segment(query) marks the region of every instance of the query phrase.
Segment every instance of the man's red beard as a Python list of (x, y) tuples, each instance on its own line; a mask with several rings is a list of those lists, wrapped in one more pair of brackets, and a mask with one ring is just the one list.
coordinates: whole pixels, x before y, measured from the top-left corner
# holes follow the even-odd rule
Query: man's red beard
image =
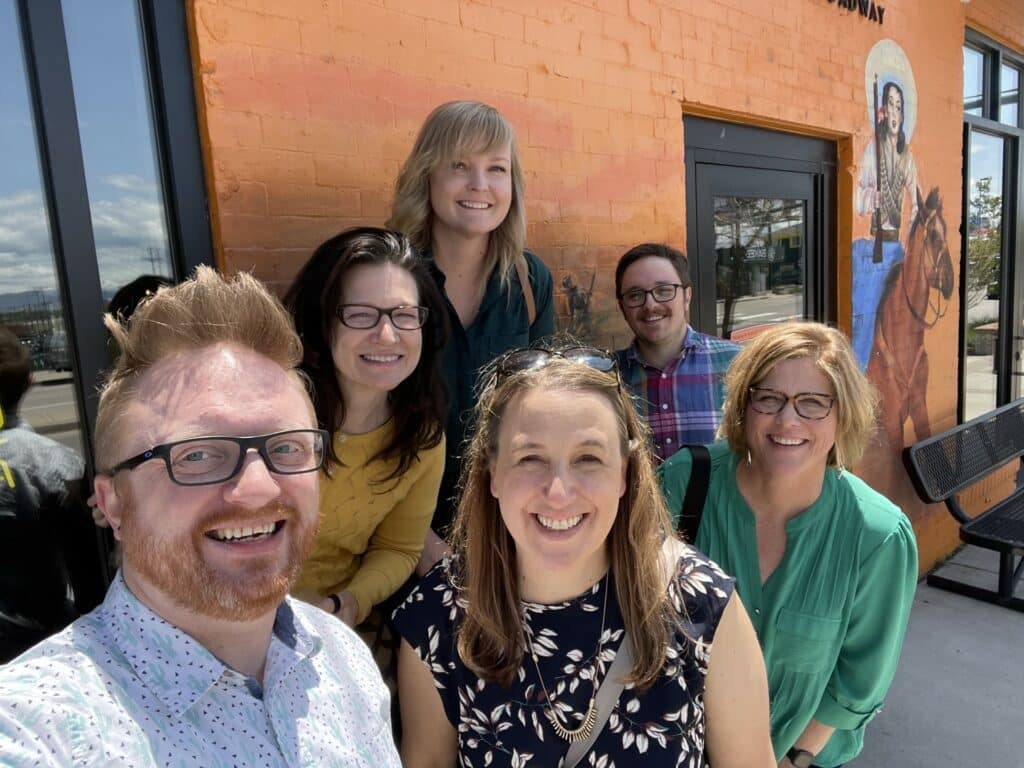
[[(125, 485), (119, 492), (124, 506), (120, 536), (124, 563), (179, 606), (207, 617), (236, 621), (250, 621), (277, 608), (297, 578), (302, 565), (311, 550), (317, 529), (318, 517), (310, 522), (303, 522), (298, 511), (282, 504), (272, 504), (256, 510), (227, 508), (211, 514), (196, 523), (189, 536), (184, 534), (175, 540), (162, 537), (159, 527), (145, 528), (138, 519), (137, 504)], [(232, 527), (244, 527), (247, 519), (265, 521), (269, 518), (285, 521), (282, 528), (275, 536), (288, 535), (288, 547), (282, 563), (280, 554), (269, 557), (255, 557), (230, 569), (213, 566), (202, 556), (203, 546), (211, 543), (204, 533), (229, 523)]]

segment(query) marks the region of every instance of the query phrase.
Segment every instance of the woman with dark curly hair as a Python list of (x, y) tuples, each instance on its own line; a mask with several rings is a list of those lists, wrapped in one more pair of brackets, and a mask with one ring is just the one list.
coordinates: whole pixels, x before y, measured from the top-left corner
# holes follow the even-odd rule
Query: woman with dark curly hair
[(366, 617), (374, 606), (392, 595), (411, 574), (420, 555), (435, 505), (444, 464), (444, 387), (438, 361), (448, 333), (442, 302), (424, 266), (402, 234), (365, 226), (344, 232), (320, 244), (289, 290), (284, 302), (293, 316), (305, 349), (301, 368), (312, 383), (318, 425), (333, 434), (321, 484), (321, 523), (315, 545), (296, 585), (296, 595), (312, 600), (353, 626)]

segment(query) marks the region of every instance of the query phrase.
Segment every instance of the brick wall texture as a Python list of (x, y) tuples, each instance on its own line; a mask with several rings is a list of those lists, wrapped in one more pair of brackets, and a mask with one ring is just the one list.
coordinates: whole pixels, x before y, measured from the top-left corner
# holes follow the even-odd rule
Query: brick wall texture
[[(840, 324), (849, 324), (850, 241), (866, 232), (866, 223), (853, 213), (853, 191), (861, 152), (872, 136), (864, 85), (864, 63), (875, 42), (891, 37), (904, 49), (914, 68), (920, 105), (913, 145), (922, 188), (941, 187), (953, 250), (958, 253), (959, 202), (961, 194), (961, 50), (965, 21), (1024, 49), (1024, 13), (1018, 0), (882, 0), (884, 25), (872, 22), (830, 0), (190, 0), (197, 82), (212, 198), (213, 225), (223, 267), (250, 270), (282, 290), (317, 243), (348, 225), (383, 223), (388, 213), (393, 180), (426, 114), (444, 100), (473, 97), (498, 107), (517, 129), (527, 178), (528, 243), (554, 271), (556, 291), (565, 272), (595, 277), (593, 298), (601, 337), (608, 345), (624, 345), (629, 339), (614, 307), (612, 269), (621, 252), (640, 241), (686, 242), (683, 113), (695, 113), (836, 140), (840, 155), (838, 232)], [(928, 392), (934, 424), (955, 420), (956, 371), (937, 373)], [(928, 337), (937, 350), (955, 343), (958, 319), (955, 310)], [(950, 547), (956, 536), (948, 525), (939, 527), (925, 560)]]
[(1024, 53), (1024, 4), (1016, 0), (974, 0), (966, 7), (966, 22), (967, 26), (990, 37), (999, 43), (1019, 53)]

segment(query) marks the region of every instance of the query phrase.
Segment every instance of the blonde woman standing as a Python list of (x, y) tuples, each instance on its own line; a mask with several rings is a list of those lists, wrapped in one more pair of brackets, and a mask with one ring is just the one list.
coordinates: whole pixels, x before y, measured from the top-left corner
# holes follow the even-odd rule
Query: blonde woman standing
[[(510, 349), (525, 346), (554, 332), (551, 272), (537, 256), (524, 249), (526, 226), (522, 171), (514, 130), (496, 109), (476, 101), (453, 101), (437, 107), (427, 118), (396, 181), (395, 199), (388, 226), (406, 234), (427, 262), (429, 271), (441, 294), (453, 333), (442, 357), (442, 371), (449, 390), (450, 404), (446, 430), (447, 450), (445, 471), (431, 530), (443, 536), (452, 520), (463, 445), (469, 431), (478, 372), (488, 363)], [(439, 536), (430, 533), (417, 571), (421, 574), (440, 557), (445, 548)]]

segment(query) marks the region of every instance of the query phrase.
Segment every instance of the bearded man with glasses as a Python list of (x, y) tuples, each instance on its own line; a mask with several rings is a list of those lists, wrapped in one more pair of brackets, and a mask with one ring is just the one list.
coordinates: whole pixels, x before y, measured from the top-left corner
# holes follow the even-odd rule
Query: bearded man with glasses
[(198, 765), (400, 765), (391, 737), (388, 695), (368, 650), (353, 632), (328, 614), (285, 597), (311, 547), (318, 523), (318, 472), (324, 461), (326, 433), (318, 429), (305, 383), (296, 370), (303, 351), (285, 309), (248, 274), (226, 280), (202, 267), (194, 279), (160, 291), (134, 314), (126, 328), (108, 314), (105, 322), (122, 351), (101, 393), (96, 425), (97, 503), (122, 547), (123, 563), (101, 606), (0, 670), (0, 765), (106, 764), (139, 766)]
[(692, 284), (685, 255), (667, 245), (647, 243), (634, 247), (622, 256), (616, 268), (616, 293), (620, 310), (635, 337), (630, 346), (617, 352), (619, 369), (623, 381), (631, 391), (640, 414), (648, 422), (653, 436), (655, 452), (661, 459), (667, 459), (685, 445), (710, 443), (714, 440), (721, 420), (724, 397), (724, 374), (740, 348), (735, 343), (700, 333), (688, 325), (687, 318), (692, 295)]

